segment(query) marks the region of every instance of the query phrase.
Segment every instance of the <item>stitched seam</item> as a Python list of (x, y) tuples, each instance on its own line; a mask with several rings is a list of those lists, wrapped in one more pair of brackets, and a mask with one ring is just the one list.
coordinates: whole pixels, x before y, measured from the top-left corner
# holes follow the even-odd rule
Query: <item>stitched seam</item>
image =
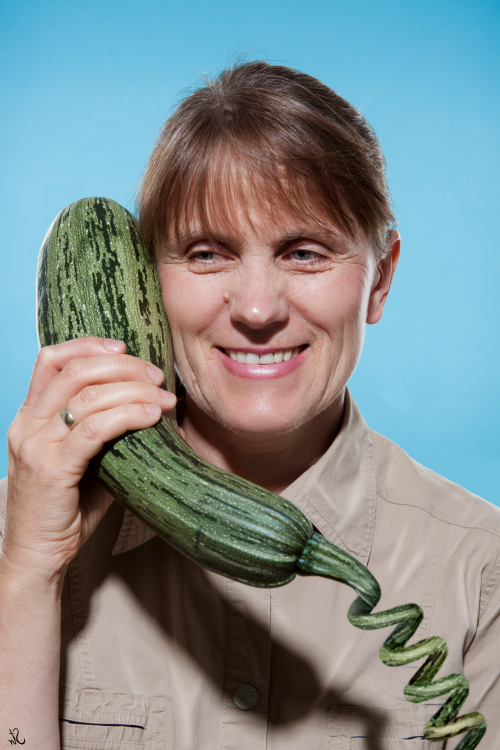
[(373, 541), (375, 530), (377, 506), (377, 483), (374, 447), (373, 441), (368, 430), (367, 439), (368, 437), (367, 462), (371, 461), (371, 468), (370, 472), (372, 481), (367, 483), (368, 487), (374, 487), (374, 495), (368, 499), (371, 501), (370, 516), (371, 524), (367, 524), (365, 543), (363, 547), (363, 559), (366, 565), (368, 565), (373, 545)]
[(225, 731), (226, 709), (228, 682), (229, 658), (229, 615), (230, 589), (230, 581), (228, 578), (227, 583), (227, 608), (226, 623), (227, 621), (226, 630), (226, 657), (225, 674), (223, 690), (223, 702), (221, 747), (224, 750), (225, 740)]
[(72, 742), (85, 743), (95, 743), (97, 742), (101, 744), (103, 743), (116, 745), (121, 748), (127, 747), (129, 745), (135, 745), (144, 747), (144, 743), (141, 741), (128, 740), (124, 741), (120, 740), (90, 739), (78, 738), (65, 738), (65, 744), (67, 745)]
[[(390, 716), (395, 714), (410, 713), (414, 713), (422, 709), (422, 707), (416, 706), (415, 707), (391, 709), (383, 709), (370, 706), (369, 710), (372, 713), (379, 713)], [(336, 709), (340, 709), (338, 716), (342, 713), (349, 713), (349, 711), (344, 711), (344, 709), (360, 710), (358, 705), (345, 705), (333, 705), (329, 707), (331, 714)], [(362, 726), (362, 723), (352, 722), (353, 726)], [(344, 726), (345, 722), (340, 725)], [(402, 724), (401, 726), (407, 726)], [(414, 725), (408, 725), (411, 727)], [(437, 707), (439, 704), (436, 704)]]
[(85, 628), (86, 634), (86, 639), (89, 656), (90, 664), (92, 679), (92, 686), (95, 687), (95, 678), (91, 653), (91, 649), (90, 644), (88, 628)]
[(271, 597), (270, 620), (270, 636), (274, 627), (275, 615), (277, 599), (277, 589), (271, 589)]
[(268, 740), (269, 709), (271, 674), (271, 645), (272, 611), (273, 605), (272, 601), (273, 597), (273, 591), (269, 590), (268, 626), (268, 669), (267, 692), (267, 698), (266, 719), (264, 723), (264, 748), (267, 750)]
[[(423, 724), (417, 724), (415, 725), (409, 725), (394, 727), (394, 729), (384, 730), (383, 735), (376, 734), (376, 739), (397, 739), (404, 740), (417, 738), (423, 740)], [(355, 725), (347, 724), (336, 724), (329, 728), (329, 733), (334, 732), (331, 737), (341, 736), (351, 738), (372, 738), (374, 733), (368, 732), (364, 724)]]
[(421, 502), (416, 499), (412, 501), (406, 497), (404, 498), (397, 493), (389, 489), (383, 485), (379, 485), (378, 493), (382, 499), (392, 504), (414, 507), (430, 515), (451, 525), (457, 526), (461, 528), (474, 529), (484, 531), (491, 534), (496, 537), (500, 538), (500, 532), (484, 526), (468, 523), (463, 520), (452, 517), (445, 513), (436, 511), (433, 506), (432, 510), (422, 506)]
[(311, 472), (314, 467), (314, 465), (313, 465), (306, 471), (303, 477), (303, 479), (300, 483), (294, 495), (293, 494), (292, 502), (294, 502), (301, 491), (304, 484), (309, 476)]
[[(84, 689), (80, 691), (62, 686), (60, 687), (67, 692), (71, 692), (77, 694), (83, 693), (86, 695), (97, 695), (105, 697), (113, 697), (123, 695), (127, 697), (127, 698), (131, 696), (127, 693), (105, 693), (98, 690)], [(151, 700), (151, 696), (134, 693), (132, 697), (137, 698), (142, 698), (148, 702), (152, 701)]]
[[(78, 700), (80, 708), (76, 709), (73, 707), (65, 708), (65, 714), (64, 719), (72, 720), (81, 723), (119, 723), (125, 726), (138, 725), (146, 728), (151, 708), (151, 698), (147, 696), (129, 696), (128, 694), (114, 693), (106, 693), (86, 691), (80, 691), (69, 688), (59, 688), (63, 695), (71, 694), (74, 702)], [(121, 695), (125, 695), (126, 697), (143, 698), (146, 702), (144, 713), (131, 713), (130, 711), (118, 709), (107, 712), (102, 711), (99, 705), (96, 710), (82, 708), (80, 700), (82, 694), (85, 696), (96, 696), (100, 698), (115, 698)], [(68, 718), (70, 713), (74, 716), (84, 717), (87, 713), (92, 720), (83, 718), (73, 719)]]
[(78, 589), (78, 582), (75, 568), (77, 564), (76, 558), (68, 568), (68, 582), (70, 595), (71, 611), (72, 619), (79, 657), (79, 662), (82, 686), (85, 690), (85, 682), (83, 666), (83, 656), (81, 646), (81, 640), (78, 632), (76, 610), (79, 606), (75, 597), (75, 588)]
[(163, 734), (163, 746), (164, 750), (165, 750), (165, 738), (166, 718), (166, 699), (164, 696), (163, 701), (163, 725), (164, 729)]
[[(415, 634), (415, 638), (420, 640), (429, 636), (432, 620), (434, 613), (438, 586), (441, 575), (445, 548), (450, 524), (446, 524), (444, 529), (440, 529), (436, 536), (437, 537), (433, 545), (434, 548), (431, 554), (431, 559), (429, 567), (429, 578), (426, 582), (426, 588), (429, 587), (428, 591), (424, 590), (422, 609), (424, 613), (424, 618), (421, 625)], [(415, 674), (415, 663), (407, 665), (408, 682)], [(432, 577), (432, 571), (436, 566), (436, 572)]]
[(440, 555), (438, 550), (436, 553), (436, 559), (439, 555), (439, 568), (437, 572), (434, 582), (434, 589), (432, 599), (432, 608), (429, 614), (429, 624), (427, 630), (427, 636), (430, 631), (431, 622), (434, 614), (436, 599), (437, 589), (438, 585), (441, 575), (443, 563), (444, 556), (444, 552), (446, 544), (449, 528), (449, 524), (446, 524), (446, 527), (444, 531), (444, 536), (441, 543)]
[[(500, 577), (500, 551), (497, 556), (497, 560), (488, 581), (484, 587), (484, 603), (481, 603), (478, 618), (478, 625), (491, 598), (498, 585)], [(483, 591), (481, 594), (480, 601), (483, 599)], [(488, 596), (489, 587), (491, 589)]]
[(84, 633), (87, 646), (88, 656), (88, 663), (90, 666), (92, 685), (93, 689), (96, 687), (92, 656), (90, 643), (89, 632), (86, 622), (88, 618), (88, 612), (85, 611), (85, 606), (84, 602), (86, 593), (81, 565), (82, 561), (80, 556), (75, 557), (74, 577), (81, 596), (81, 602), (80, 606), (82, 619), (82, 629)]

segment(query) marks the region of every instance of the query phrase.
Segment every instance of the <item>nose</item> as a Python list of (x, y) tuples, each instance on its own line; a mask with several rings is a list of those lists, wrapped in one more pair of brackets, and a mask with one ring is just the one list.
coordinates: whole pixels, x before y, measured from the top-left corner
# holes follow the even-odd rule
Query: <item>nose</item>
[(228, 304), (231, 320), (254, 330), (258, 330), (286, 322), (289, 314), (286, 293), (283, 284), (271, 273), (263, 271), (244, 274), (239, 274), (237, 282), (233, 282), (226, 291), (225, 298)]

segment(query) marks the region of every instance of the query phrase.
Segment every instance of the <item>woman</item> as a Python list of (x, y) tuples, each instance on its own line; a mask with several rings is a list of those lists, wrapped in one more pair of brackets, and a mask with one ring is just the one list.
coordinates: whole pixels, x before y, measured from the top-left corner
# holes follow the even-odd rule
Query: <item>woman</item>
[[(373, 131), (355, 109), (318, 81), (292, 70), (257, 62), (230, 69), (185, 100), (165, 126), (153, 151), (139, 193), (141, 229), (156, 256), (165, 309), (172, 329), (180, 393), (178, 418), (186, 441), (208, 461), (287, 497), (304, 510), (321, 533), (365, 563), (382, 585), (381, 609), (416, 600), (426, 613), (415, 638), (440, 634), (451, 649), (442, 674), (465, 670), (472, 687), (466, 709), (483, 710), (490, 725), (484, 747), (495, 747), (500, 736), (498, 667), (491, 663), (492, 647), (499, 635), (499, 511), (415, 463), (397, 446), (368, 429), (345, 387), (361, 353), (364, 325), (380, 321), (399, 256), (400, 242), (390, 207), (382, 155)], [(446, 697), (418, 706), (404, 700), (403, 689), (416, 667), (389, 670), (377, 657), (385, 633), (356, 631), (345, 618), (354, 593), (342, 584), (318, 578), (299, 578), (279, 590), (255, 589), (209, 573), (167, 546), (85, 474), (88, 461), (106, 442), (129, 430), (148, 427), (176, 405), (176, 396), (161, 390), (162, 374), (146, 362), (127, 356), (123, 342), (83, 338), (40, 351), (26, 401), (11, 428), (9, 482), (3, 483), (5, 532), (0, 568), (1, 736), (4, 743), (14, 728), (27, 747), (53, 748), (272, 748), (276, 750), (339, 748), (429, 748), (421, 729)], [(72, 417), (70, 430), (59, 414), (65, 405)]]

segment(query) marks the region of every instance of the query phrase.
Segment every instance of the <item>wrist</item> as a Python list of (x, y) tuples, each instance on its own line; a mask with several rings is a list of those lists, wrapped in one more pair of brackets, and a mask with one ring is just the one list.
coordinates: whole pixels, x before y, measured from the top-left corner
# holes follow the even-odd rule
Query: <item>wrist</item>
[(26, 592), (35, 593), (39, 592), (45, 596), (49, 595), (60, 598), (67, 565), (61, 568), (53, 565), (52, 561), (41, 560), (33, 553), (22, 555), (4, 547), (0, 555), (0, 580), (13, 592), (17, 590)]

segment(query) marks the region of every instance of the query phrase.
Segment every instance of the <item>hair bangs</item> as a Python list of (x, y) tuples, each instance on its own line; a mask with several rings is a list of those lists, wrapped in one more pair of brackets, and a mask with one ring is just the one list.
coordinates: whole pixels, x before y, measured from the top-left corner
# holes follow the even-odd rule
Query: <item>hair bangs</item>
[(185, 158), (178, 174), (171, 174), (163, 223), (156, 225), (159, 230), (153, 241), (158, 249), (167, 242), (177, 241), (195, 228), (212, 239), (228, 232), (237, 232), (243, 218), (251, 227), (253, 211), (279, 226), (284, 219), (295, 218), (313, 226), (330, 229), (333, 223), (340, 232), (356, 238), (359, 228), (346, 206), (343, 196), (333, 191), (316, 175), (308, 174), (311, 170), (298, 168), (281, 155), (269, 159), (269, 146), (259, 149), (219, 138), (217, 143), (205, 143), (205, 149), (196, 148), (196, 153), (184, 153)]

